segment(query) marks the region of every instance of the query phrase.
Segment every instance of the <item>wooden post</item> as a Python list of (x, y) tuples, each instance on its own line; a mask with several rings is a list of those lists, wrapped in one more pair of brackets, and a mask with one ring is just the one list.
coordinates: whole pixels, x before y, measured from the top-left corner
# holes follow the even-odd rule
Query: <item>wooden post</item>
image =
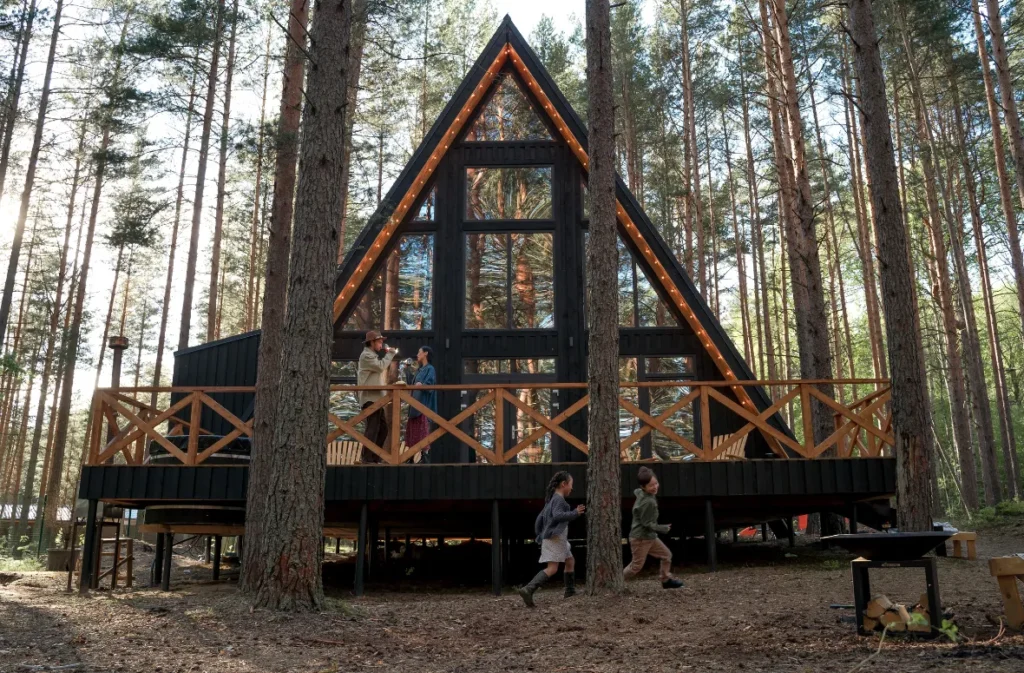
[(733, 527), (731, 533), (732, 531), (732, 540), (733, 544), (738, 542), (738, 529), (735, 527)]
[(787, 524), (787, 530), (788, 546), (791, 548), (795, 547), (795, 525), (794, 518), (790, 516), (786, 518)]
[(369, 521), (368, 536), (366, 567), (368, 579), (373, 580), (374, 578), (375, 557), (379, 541), (379, 522), (375, 519)]
[(211, 555), (212, 540), (212, 536), (205, 536), (205, 546), (204, 563), (211, 563), (212, 556)]
[[(495, 399), (494, 402), (495, 406), (494, 419), (495, 426), (494, 445), (494, 453), (498, 464), (505, 464), (504, 447), (504, 408), (505, 404), (504, 391), (502, 388), (494, 388)], [(552, 439), (557, 439), (554, 435)]]
[(340, 545), (341, 539), (342, 538), (339, 537), (335, 538), (335, 554), (340, 554)]
[(384, 559), (382, 565), (382, 569), (386, 575), (390, 563), (392, 550), (391, 531), (389, 527), (385, 527), (385, 534), (383, 543), (384, 551)]
[(222, 550), (222, 536), (216, 535), (214, 537), (213, 562), (213, 567), (212, 576), (213, 580), (219, 580), (220, 576), (220, 569)]
[(354, 579), (354, 594), (357, 596), (362, 596), (364, 591), (364, 578), (366, 563), (367, 544), (368, 505), (364, 502), (361, 507), (356, 547), (356, 565)]
[(700, 386), (700, 393), (701, 431), (702, 435), (701, 448), (706, 458), (712, 451), (712, 436), (708, 390), (707, 386)]
[(762, 522), (760, 527), (761, 529), (761, 534), (762, 542), (768, 542), (768, 528), (766, 522)]
[(162, 533), (158, 533), (156, 540), (155, 551), (154, 558), (151, 565), (151, 573), (150, 586), (156, 586), (161, 583), (162, 577), (163, 552), (164, 544), (164, 537)]
[(391, 408), (392, 416), (391, 423), (391, 427), (389, 431), (391, 464), (398, 465), (401, 451), (401, 398), (397, 391), (389, 391), (388, 395), (392, 397)]
[(126, 587), (130, 589), (133, 585), (134, 577), (133, 578), (134, 568), (134, 539), (129, 537), (126, 542), (127, 542), (126, 573)]
[(170, 580), (172, 561), (172, 556), (174, 541), (174, 533), (165, 533), (165, 538), (163, 564), (163, 568), (161, 580), (161, 589), (168, 592), (170, 588)]
[(85, 532), (85, 538), (82, 550), (82, 559), (79, 582), (79, 591), (83, 594), (87, 592), (91, 585), (94, 565), (99, 563), (95, 557), (96, 545), (98, 500), (90, 499), (88, 503)]
[(492, 593), (496, 596), (501, 596), (502, 580), (501, 574), (502, 570), (502, 551), (500, 525), (500, 510), (498, 500), (492, 500), (491, 525), (491, 559)]
[[(113, 556), (113, 562), (111, 576), (111, 590), (116, 589), (119, 570), (121, 539), (121, 529), (120, 522), (119, 520), (115, 528), (115, 532)], [(102, 549), (102, 540), (101, 542), (101, 551)]]
[(715, 525), (712, 501), (709, 499), (705, 501), (705, 536), (707, 552), (707, 559), (710, 572), (715, 572), (717, 565), (717, 553), (716, 544)]
[(858, 529), (857, 510), (856, 503), (851, 503), (849, 507), (849, 526), (850, 534), (858, 534)]

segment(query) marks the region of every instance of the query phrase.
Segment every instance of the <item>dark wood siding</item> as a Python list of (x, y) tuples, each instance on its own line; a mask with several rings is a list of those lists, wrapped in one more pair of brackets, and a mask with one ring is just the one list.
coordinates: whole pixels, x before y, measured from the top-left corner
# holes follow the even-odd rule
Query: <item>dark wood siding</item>
[[(258, 362), (259, 332), (255, 331), (175, 352), (172, 386), (188, 387), (255, 386)], [(210, 396), (241, 419), (246, 420), (252, 413), (254, 393), (215, 393)], [(203, 408), (202, 427), (216, 435), (228, 434), (233, 427), (209, 408)], [(187, 410), (177, 416), (187, 420)], [(172, 395), (172, 402), (180, 399), (181, 395)]]

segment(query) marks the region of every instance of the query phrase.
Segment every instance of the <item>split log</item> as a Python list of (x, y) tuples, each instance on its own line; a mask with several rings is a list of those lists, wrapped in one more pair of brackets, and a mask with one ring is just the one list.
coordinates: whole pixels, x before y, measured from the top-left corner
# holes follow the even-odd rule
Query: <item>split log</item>
[(885, 612), (893, 607), (893, 603), (884, 595), (878, 595), (871, 600), (867, 605), (864, 612), (865, 616), (874, 620), (878, 620)]

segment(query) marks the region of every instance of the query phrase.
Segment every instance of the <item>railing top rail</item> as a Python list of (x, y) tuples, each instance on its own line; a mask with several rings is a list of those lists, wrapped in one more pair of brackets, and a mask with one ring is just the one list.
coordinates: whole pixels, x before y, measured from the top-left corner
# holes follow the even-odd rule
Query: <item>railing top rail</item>
[[(748, 387), (753, 386), (770, 387), (804, 385), (890, 385), (890, 379), (803, 379), (769, 380), (706, 381), (681, 379), (670, 381), (620, 382), (620, 388), (696, 387), (701, 386), (724, 388), (739, 386)], [(586, 389), (588, 384), (584, 382), (564, 382), (524, 383), (483, 383), (443, 384), (428, 386), (415, 386), (421, 390), (456, 391), (506, 389)], [(97, 391), (109, 393), (189, 393), (195, 392), (216, 393), (250, 393), (256, 390), (255, 386), (173, 386), (159, 387), (134, 387), (97, 388)], [(408, 389), (412, 387), (401, 383), (382, 386), (361, 386), (349, 384), (331, 384), (331, 391), (388, 391)]]

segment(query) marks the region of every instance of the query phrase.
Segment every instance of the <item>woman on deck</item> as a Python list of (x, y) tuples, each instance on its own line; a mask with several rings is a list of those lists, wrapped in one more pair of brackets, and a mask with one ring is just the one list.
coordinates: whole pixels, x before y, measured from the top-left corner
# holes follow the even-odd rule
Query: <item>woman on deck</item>
[[(411, 448), (430, 434), (430, 420), (416, 407), (410, 405), (408, 418), (405, 433), (405, 445)], [(419, 367), (412, 384), (414, 387), (431, 386), (437, 383), (435, 369), (432, 364), (433, 350), (428, 346), (422, 346), (417, 353), (417, 360)], [(437, 391), (431, 390), (415, 389), (412, 398), (436, 414), (437, 408)], [(430, 444), (426, 444), (420, 451), (420, 463), (429, 463)]]
[(536, 540), (541, 546), (541, 554), (539, 562), (547, 565), (528, 584), (520, 589), (519, 593), (528, 607), (534, 607), (533, 595), (540, 586), (557, 573), (560, 564), (565, 563), (564, 582), (564, 598), (575, 595), (574, 559), (567, 536), (568, 524), (585, 513), (585, 505), (579, 505), (574, 509), (567, 503), (566, 499), (572, 491), (573, 483), (572, 477), (568, 472), (560, 471), (554, 474), (548, 485), (546, 495), (546, 503), (535, 523)]

